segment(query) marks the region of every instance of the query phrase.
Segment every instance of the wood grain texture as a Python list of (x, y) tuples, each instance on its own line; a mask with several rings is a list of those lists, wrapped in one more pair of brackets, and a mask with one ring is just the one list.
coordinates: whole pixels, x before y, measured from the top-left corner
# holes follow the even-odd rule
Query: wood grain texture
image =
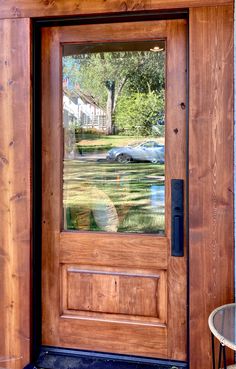
[[(80, 232), (79, 237), (77, 232), (62, 232), (60, 235), (60, 261), (63, 263), (73, 263), (76, 259), (82, 264), (113, 266), (140, 268), (167, 269), (167, 249), (168, 243), (165, 237), (157, 237), (154, 235), (137, 235), (133, 234), (128, 235), (120, 234), (92, 233), (93, 232), (84, 233)], [(139, 252), (137, 252), (137, 248), (139, 248)]]
[(31, 95), (30, 72), (30, 21), (26, 19), (0, 21), (0, 112), (0, 125), (1, 129), (0, 140), (0, 266), (0, 368), (22, 369), (29, 361), (30, 349), (30, 299), (31, 241), (31, 185), (30, 181), (31, 165), (31, 112), (30, 99)]
[[(45, 330), (51, 334), (54, 334), (55, 340), (54, 345), (58, 347), (58, 324), (59, 308), (58, 304), (59, 298), (59, 275), (60, 271), (58, 262), (59, 258), (59, 237), (62, 218), (61, 205), (61, 189), (62, 181), (61, 177), (62, 155), (61, 111), (60, 110), (62, 94), (62, 88), (59, 77), (60, 69), (60, 58), (61, 60), (60, 48), (51, 45), (58, 45), (58, 38), (56, 33), (52, 39), (52, 34), (46, 30), (43, 30), (42, 45), (42, 56), (44, 61), (42, 72), (42, 119), (43, 123), (42, 128), (42, 186), (43, 190), (42, 213), (42, 272), (43, 294), (44, 298), (42, 306), (42, 334), (45, 335)], [(50, 55), (50, 47), (52, 48), (54, 54)], [(50, 174), (47, 170), (51, 167)]]
[[(233, 300), (233, 211), (232, 207), (233, 175), (232, 157), (233, 143), (232, 110), (232, 69), (233, 53), (232, 27), (233, 13), (230, 7), (219, 7), (210, 9), (191, 9), (190, 14), (190, 193), (190, 348), (191, 369), (199, 367), (210, 368), (210, 359), (209, 332), (207, 326), (208, 313), (216, 306)], [(30, 220), (30, 174), (30, 60), (29, 49), (30, 25), (28, 19), (0, 21), (0, 81), (0, 123), (1, 127), (0, 144), (0, 186), (1, 190), (0, 213), (1, 235), (0, 258), (0, 332), (0, 366), (13, 369), (21, 369), (29, 360), (29, 293), (30, 287), (29, 266), (30, 250), (29, 243), (31, 227)], [(39, 16), (87, 14), (88, 0), (81, 10), (76, 10), (75, 1), (59, 2), (12, 0), (5, 1), (0, 0), (0, 17), (35, 17)], [(214, 1), (208, 0), (174, 1), (163, 2), (157, 1), (155, 7), (146, 6), (145, 10), (206, 5), (226, 4), (232, 2), (225, 0)], [(105, 2), (93, 0), (89, 2), (90, 12), (99, 13), (122, 11), (121, 1)], [(104, 3), (112, 4), (110, 8), (102, 9)], [(132, 1), (126, 11), (132, 12)], [(99, 2), (101, 7), (94, 8)], [(138, 10), (138, 5), (133, 10)]]
[[(68, 317), (91, 318), (106, 321), (127, 322), (131, 322), (160, 325), (166, 326), (167, 318), (167, 275), (166, 270), (140, 269), (113, 267), (105, 267), (90, 265), (75, 265), (61, 264), (61, 316)], [(146, 313), (151, 308), (153, 313)], [(153, 298), (149, 298), (151, 293)], [(137, 283), (134, 278), (138, 279)]]
[(190, 250), (190, 363), (191, 369), (202, 368), (211, 368), (211, 357), (210, 336), (207, 324), (208, 315), (216, 307), (233, 301), (234, 240), (233, 235), (233, 8), (229, 6), (222, 7), (191, 9), (190, 14), (190, 111), (189, 156), (189, 194)]
[[(187, 156), (186, 123), (186, 109), (187, 103), (186, 98), (187, 64), (187, 44), (186, 21), (179, 20), (174, 23), (168, 23), (167, 28), (167, 66), (166, 131), (166, 160), (169, 165), (166, 168), (166, 182), (170, 183), (172, 179), (184, 179), (184, 203), (185, 225), (187, 216), (186, 207), (186, 160)], [(180, 360), (187, 360), (186, 351), (187, 353), (187, 258), (186, 235), (186, 229), (185, 227), (184, 240), (184, 257), (172, 257), (170, 247), (168, 250), (168, 284), (167, 288), (168, 292), (168, 356), (171, 358), (177, 358)], [(171, 241), (171, 229), (170, 222), (171, 218), (170, 216), (166, 218), (167, 237)], [(170, 188), (166, 186), (166, 208), (171, 202)]]
[(211, 6), (229, 4), (233, 4), (232, 0), (165, 0), (109, 0), (107, 1), (101, 0), (27, 0), (0, 0), (0, 18), (34, 17), (66, 16), (75, 15), (97, 14), (114, 13), (131, 13), (137, 11), (150, 11), (166, 9), (175, 9), (196, 7), (203, 6)]
[(101, 319), (116, 320), (129, 320), (142, 322), (165, 323), (167, 319), (166, 308), (166, 271), (160, 270), (156, 271), (139, 269), (103, 268), (99, 267), (72, 265), (63, 265), (61, 271), (62, 285), (62, 315), (69, 315), (86, 316)]
[[(104, 321), (94, 323), (94, 319), (74, 319), (72, 316), (70, 319), (61, 317), (60, 322), (59, 335), (60, 333), (60, 347), (67, 347), (69, 343), (71, 348), (79, 347), (86, 350), (92, 350), (99, 345), (101, 351), (116, 353), (121, 353), (128, 354), (132, 351), (141, 356), (152, 357), (157, 355), (157, 346), (158, 348), (158, 355), (163, 358), (167, 358), (167, 332), (164, 326), (160, 324), (160, 326), (153, 325), (153, 330), (149, 329), (148, 336), (147, 335), (147, 324), (133, 323), (120, 324), (120, 322)], [(120, 337), (119, 341), (116, 337)]]
[(166, 31), (167, 21), (163, 20), (164, 21), (154, 21), (138, 22), (139, 26), (136, 27), (129, 22), (125, 22), (113, 24), (102, 24), (94, 25), (92, 28), (91, 25), (79, 25), (79, 36), (78, 33), (78, 29), (74, 26), (69, 26), (65, 28), (59, 27), (58, 30), (61, 43), (65, 43), (78, 42), (94, 42), (105, 41), (103, 42), (121, 41), (119, 42), (126, 41), (128, 42), (133, 41), (137, 41), (148, 40), (155, 40), (161, 38), (162, 34), (162, 39), (166, 35)]
[(159, 283), (160, 275), (156, 274), (146, 274), (144, 271), (135, 273), (131, 271), (120, 271), (116, 272), (103, 270), (95, 271), (92, 269), (85, 270), (77, 267), (67, 269), (67, 287), (68, 310), (77, 310), (88, 311), (97, 313), (101, 312), (113, 314), (130, 315), (147, 317), (158, 317), (158, 312), (157, 301), (160, 297), (158, 296), (159, 292)]

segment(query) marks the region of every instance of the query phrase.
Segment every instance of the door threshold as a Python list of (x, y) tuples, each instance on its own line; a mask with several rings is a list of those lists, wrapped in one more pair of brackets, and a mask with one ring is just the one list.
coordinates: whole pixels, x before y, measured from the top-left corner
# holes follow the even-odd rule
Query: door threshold
[(159, 359), (141, 357), (115, 354), (111, 354), (87, 351), (74, 350), (52, 347), (41, 346), (40, 354), (35, 364), (36, 368), (51, 369), (122, 369), (184, 369), (188, 369), (188, 365), (186, 362), (174, 361)]

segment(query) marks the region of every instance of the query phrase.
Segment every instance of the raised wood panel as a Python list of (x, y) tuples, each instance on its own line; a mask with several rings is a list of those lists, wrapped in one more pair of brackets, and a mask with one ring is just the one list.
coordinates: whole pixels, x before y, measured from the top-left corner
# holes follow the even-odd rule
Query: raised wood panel
[(207, 321), (209, 313), (216, 307), (233, 301), (234, 240), (233, 235), (233, 8), (229, 6), (222, 7), (191, 9), (190, 14), (190, 106), (189, 159), (189, 214), (190, 236), (190, 368), (211, 368), (211, 355), (210, 336)]
[(117, 272), (111, 272), (87, 270), (82, 270), (75, 268), (70, 268), (68, 271), (68, 309), (77, 310), (82, 310), (94, 312), (99, 312), (119, 314), (158, 317), (157, 304), (157, 296), (159, 275), (147, 275)]
[(0, 138), (0, 263), (0, 368), (22, 369), (30, 360), (30, 306), (31, 300), (30, 291), (31, 249), (31, 186), (30, 182), (31, 164), (31, 103), (30, 98), (31, 94), (30, 77), (30, 21), (26, 19), (0, 21), (0, 122), (1, 133)]
[[(72, 263), (76, 260), (82, 264), (115, 266), (125, 266), (141, 268), (146, 268), (165, 269), (167, 266), (167, 241), (164, 237), (139, 235), (110, 234), (102, 233), (84, 233), (80, 232), (79, 237), (77, 232), (62, 232), (60, 235), (60, 261), (63, 263)], [(139, 245), (139, 252), (137, 252), (137, 248)]]
[(111, 0), (107, 1), (101, 0), (27, 0), (0, 0), (0, 18), (34, 17), (65, 16), (75, 15), (96, 14), (127, 12), (131, 13), (135, 11), (145, 11), (165, 9), (175, 9), (196, 7), (203, 6), (211, 6), (228, 4), (232, 4), (233, 0), (175, 0), (177, 1), (169, 0), (144, 0), (140, 1), (136, 0)]
[(68, 314), (73, 313), (82, 316), (89, 316), (89, 314), (80, 314), (83, 312), (91, 312), (90, 316), (100, 319), (104, 319), (106, 313), (112, 314), (106, 319), (122, 319), (124, 320), (130, 318), (129, 315), (133, 316), (134, 320), (142, 321), (142, 317), (151, 317), (156, 318), (149, 321), (166, 323), (166, 272), (162, 271), (144, 270), (131, 270), (116, 268), (100, 268), (82, 267), (74, 265), (62, 265), (62, 288), (61, 292), (63, 304), (62, 311), (63, 315)]

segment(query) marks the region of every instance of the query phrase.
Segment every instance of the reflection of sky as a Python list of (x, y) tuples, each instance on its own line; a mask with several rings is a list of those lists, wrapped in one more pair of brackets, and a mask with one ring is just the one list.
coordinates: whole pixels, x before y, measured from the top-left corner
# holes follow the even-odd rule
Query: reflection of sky
[(165, 186), (161, 185), (161, 186), (156, 185), (152, 185), (150, 188), (151, 192), (150, 196), (151, 204), (153, 207), (164, 206), (165, 192)]

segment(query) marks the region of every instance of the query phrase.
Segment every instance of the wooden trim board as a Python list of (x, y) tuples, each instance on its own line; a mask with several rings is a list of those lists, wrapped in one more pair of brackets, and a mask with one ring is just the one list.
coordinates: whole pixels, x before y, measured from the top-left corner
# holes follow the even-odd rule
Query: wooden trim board
[(197, 7), (206, 6), (212, 6), (232, 4), (233, 0), (175, 0), (177, 1), (169, 0), (125, 0), (127, 1), (119, 0), (108, 0), (110, 1), (98, 0), (49, 0), (0, 0), (0, 18), (17, 18), (28, 17), (32, 18), (39, 17), (62, 16), (77, 16), (89, 14), (122, 13), (131, 13), (137, 11), (150, 11), (176, 9)]

